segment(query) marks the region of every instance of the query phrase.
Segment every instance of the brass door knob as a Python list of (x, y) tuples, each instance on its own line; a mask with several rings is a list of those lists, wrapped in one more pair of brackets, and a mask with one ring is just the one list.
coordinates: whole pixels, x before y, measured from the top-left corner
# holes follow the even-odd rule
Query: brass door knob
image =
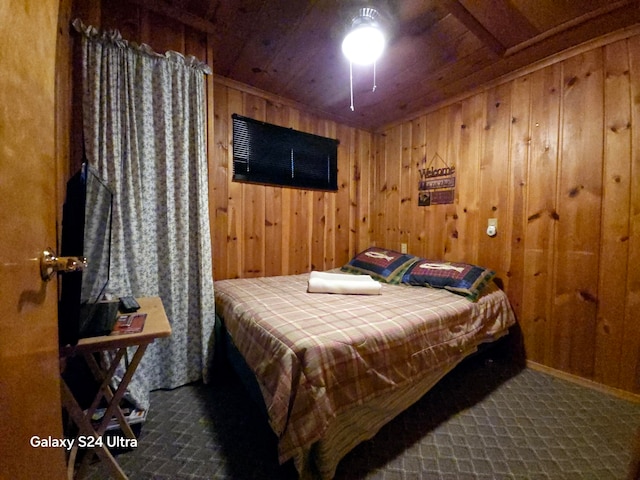
[(40, 258), (40, 268), (41, 276), (44, 281), (50, 281), (56, 273), (66, 273), (79, 271), (83, 270), (88, 266), (86, 257), (57, 257), (52, 253), (51, 249), (44, 249)]

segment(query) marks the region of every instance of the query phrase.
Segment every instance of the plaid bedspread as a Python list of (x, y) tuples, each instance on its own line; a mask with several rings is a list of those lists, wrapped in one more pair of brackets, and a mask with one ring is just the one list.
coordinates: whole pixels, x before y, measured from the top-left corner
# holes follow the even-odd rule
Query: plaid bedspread
[(456, 358), (462, 359), (475, 350), (478, 344), (500, 337), (515, 321), (507, 296), (492, 284), (476, 303), (448, 291), (414, 286), (382, 284), (382, 295), (365, 296), (306, 293), (308, 274), (299, 275), (215, 281), (216, 313), (221, 316), (236, 346), (258, 379), (272, 428), (279, 437), (279, 460), (283, 462), (322, 437), (330, 420), (347, 407), (365, 402), (371, 397), (413, 381)]

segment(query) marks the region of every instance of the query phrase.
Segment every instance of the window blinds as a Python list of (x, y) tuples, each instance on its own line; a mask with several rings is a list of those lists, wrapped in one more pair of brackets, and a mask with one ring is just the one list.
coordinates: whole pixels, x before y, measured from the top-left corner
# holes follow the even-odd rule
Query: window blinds
[(233, 114), (233, 180), (236, 181), (293, 187), (337, 191), (337, 140), (306, 133)]

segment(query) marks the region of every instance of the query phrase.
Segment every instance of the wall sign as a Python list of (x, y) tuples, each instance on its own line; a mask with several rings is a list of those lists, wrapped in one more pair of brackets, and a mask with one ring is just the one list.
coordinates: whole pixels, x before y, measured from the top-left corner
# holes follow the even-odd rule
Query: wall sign
[(428, 165), (425, 156), (422, 161), (422, 168), (418, 169), (420, 178), (419, 182), (418, 203), (419, 206), (427, 206), (439, 204), (454, 204), (456, 178), (454, 165), (448, 165), (436, 152)]

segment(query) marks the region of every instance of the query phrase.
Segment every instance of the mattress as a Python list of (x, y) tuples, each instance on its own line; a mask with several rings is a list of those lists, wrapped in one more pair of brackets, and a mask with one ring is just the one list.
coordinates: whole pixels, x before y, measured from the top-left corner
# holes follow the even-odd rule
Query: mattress
[[(294, 457), (299, 473), (308, 470), (309, 455), (313, 446), (321, 443), (339, 418), (359, 407), (370, 405), (406, 391), (412, 391), (412, 403), (424, 392), (412, 386), (426, 384), (431, 385), (484, 342), (492, 341), (504, 335), (515, 321), (507, 296), (492, 283), (475, 303), (445, 290), (403, 285), (382, 284), (381, 294), (368, 296), (307, 293), (308, 274), (215, 281), (216, 314), (220, 316), (234, 344), (255, 376), (261, 391), (271, 427), (279, 438), (278, 449), (280, 463)], [(376, 432), (380, 422), (370, 422), (376, 427), (361, 429), (354, 438), (360, 441)], [(332, 475), (338, 460), (334, 458), (328, 468), (316, 466), (312, 470), (324, 470), (324, 477)], [(354, 446), (352, 439), (344, 444)]]

